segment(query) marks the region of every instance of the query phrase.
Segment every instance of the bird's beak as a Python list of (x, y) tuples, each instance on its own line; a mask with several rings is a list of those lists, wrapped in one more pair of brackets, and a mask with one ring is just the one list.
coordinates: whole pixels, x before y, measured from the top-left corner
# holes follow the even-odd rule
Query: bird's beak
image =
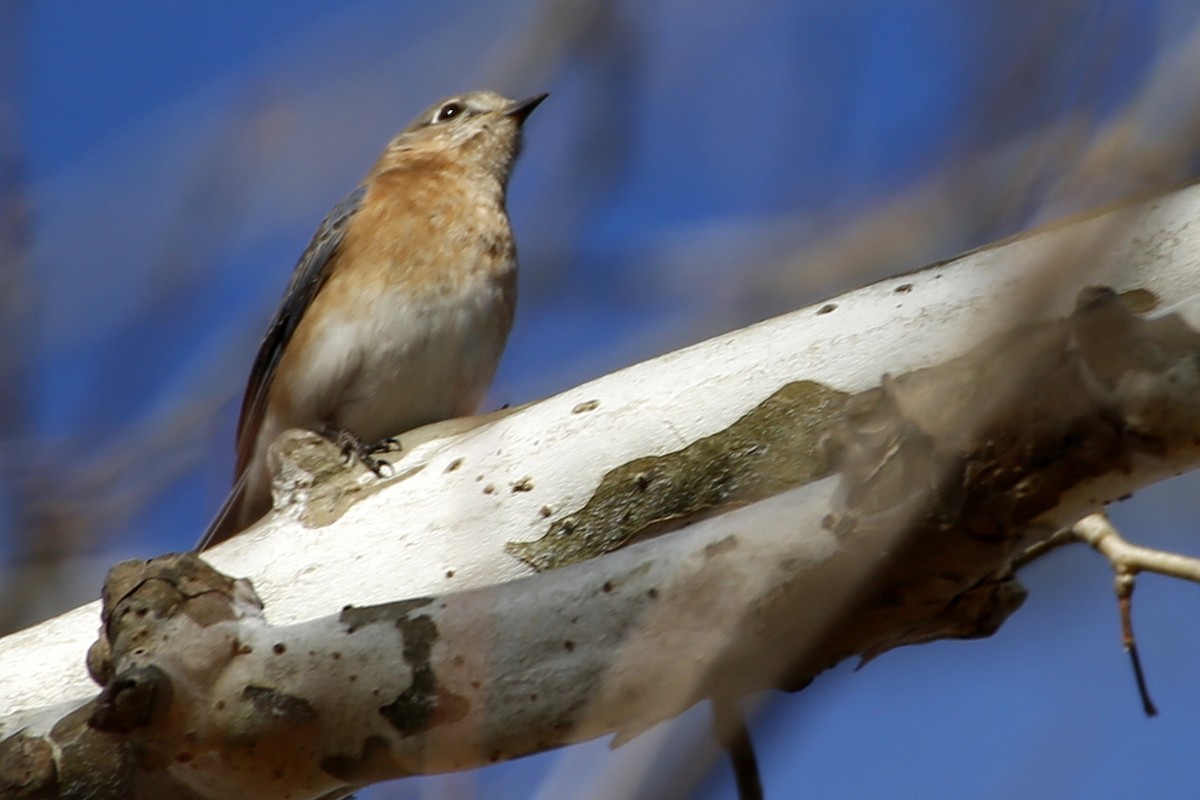
[(548, 97), (548, 93), (540, 93), (526, 99), (514, 102), (506, 109), (502, 112), (504, 116), (512, 117), (516, 119), (518, 123), (523, 123), (529, 114), (544, 100)]

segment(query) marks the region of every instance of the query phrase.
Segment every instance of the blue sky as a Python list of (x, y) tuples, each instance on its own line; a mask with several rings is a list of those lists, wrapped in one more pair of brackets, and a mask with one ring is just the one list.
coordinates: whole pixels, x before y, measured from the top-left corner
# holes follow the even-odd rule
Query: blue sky
[[(54, 509), (87, 531), (76, 547), (96, 563), (189, 547), (228, 486), (236, 400), (257, 342), (299, 252), (328, 207), (354, 186), (389, 136), (436, 98), (467, 88), (493, 87), (515, 96), (548, 89), (553, 95), (533, 117), (509, 201), (523, 261), (519, 318), (489, 404), (526, 402), (625, 365), (1076, 211), (1194, 174), (1200, 100), (1181, 54), (1196, 50), (1200, 9), (1186, 0), (1020, 0), (980, 4), (955, 0), (680, 0), (563, 3), (571, 33), (548, 23), (552, 2), (481, 0), (468, 6), (368, 0), (295, 0), (286, 4), (222, 2), (34, 4), (0, 38), (13, 54), (34, 238), (27, 274), (29, 338), (15, 343), (30, 364), (20, 466), (6, 470), (9, 541), (23, 469), (60, 476), (67, 490)], [(844, 665), (798, 696), (772, 696), (755, 727), (770, 796), (828, 798), (1191, 797), (1200, 690), (1190, 678), (1200, 653), (1196, 588), (1146, 577), (1138, 590), (1139, 635), (1161, 718), (1143, 719), (1119, 641), (1107, 566), (1091, 552), (1071, 550), (1031, 567), (1026, 607), (989, 641), (941, 643), (890, 653), (857, 674)], [(374, 791), (370, 797), (448, 797), (473, 786), (483, 798), (531, 797), (554, 770), (628, 769), (642, 742), (611, 753), (600, 743), (454, 778), (408, 782)], [(1196, 553), (1194, 478), (1146, 491), (1117, 509), (1116, 517), (1139, 542)], [(659, 783), (693, 760), (705, 715), (696, 712), (673, 732), (659, 764)], [(719, 762), (692, 797), (729, 798), (730, 782)], [(94, 595), (95, 576), (55, 595), (70, 606)], [(652, 781), (642, 795), (678, 796)]]

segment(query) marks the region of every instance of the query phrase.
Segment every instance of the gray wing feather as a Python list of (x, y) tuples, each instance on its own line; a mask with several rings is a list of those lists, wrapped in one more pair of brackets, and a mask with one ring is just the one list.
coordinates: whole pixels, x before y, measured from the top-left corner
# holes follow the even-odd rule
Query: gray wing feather
[(267, 400), (277, 366), (302, 317), (327, 279), (332, 261), (365, 195), (365, 187), (359, 187), (335, 206), (322, 222), (297, 264), (274, 318), (258, 350), (245, 391), (237, 431), (237, 463), (234, 485), (221, 508), (210, 522), (196, 547), (199, 551), (221, 542), (238, 532), (244, 524), (241, 508), (246, 501), (247, 469), (254, 452), (255, 440), (265, 412)]
[(277, 366), (302, 317), (327, 279), (332, 259), (344, 239), (345, 233), (361, 206), (367, 189), (361, 185), (337, 204), (324, 219), (297, 263), (274, 318), (260, 346), (252, 368), (244, 396), (237, 430), (238, 474), (244, 470), (253, 454), (254, 439), (265, 412), (266, 402)]

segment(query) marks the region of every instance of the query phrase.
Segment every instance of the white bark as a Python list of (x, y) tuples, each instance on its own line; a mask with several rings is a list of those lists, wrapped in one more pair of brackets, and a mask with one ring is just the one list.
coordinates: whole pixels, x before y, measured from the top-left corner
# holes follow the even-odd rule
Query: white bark
[[(614, 731), (632, 733), (707, 696), (735, 696), (771, 685), (796, 686), (838, 660), (937, 637), (987, 635), (1021, 600), (1006, 565), (1025, 543), (1161, 476), (1194, 467), (1200, 435), (1199, 339), (1168, 307), (1190, 318), (1200, 287), (1199, 188), (1064, 225), (879, 284), (636, 366), (473, 427), (461, 421), (409, 435), (391, 479), (348, 471), (313, 437), (293, 436), (281, 442), (280, 510), (256, 529), (205, 555), (217, 569), (251, 579), (267, 610), (263, 621), (243, 599), (218, 623), (210, 613), (167, 613), (142, 654), (114, 622), (112, 661), (97, 661), (121, 675), (153, 663), (173, 686), (169, 705), (124, 733), (152, 746), (169, 780), (202, 796), (308, 796), (409, 772), (461, 768)], [(41, 736), (63, 712), (37, 709), (95, 693), (81, 660), (94, 635), (97, 608), (88, 607), (0, 641), (0, 741), (27, 725), (26, 736)], [(388, 720), (378, 708), (417, 692), (425, 717)], [(339, 610), (423, 595), (433, 601), (340, 617)], [(255, 725), (252, 741), (288, 753), (287, 769), (246, 745), (246, 728)], [(1093, 291), (1071, 312), (1083, 285), (1112, 285), (1126, 300)], [(421, 684), (417, 662), (436, 675), (436, 692)], [(601, 559), (633, 537), (650, 539)]]

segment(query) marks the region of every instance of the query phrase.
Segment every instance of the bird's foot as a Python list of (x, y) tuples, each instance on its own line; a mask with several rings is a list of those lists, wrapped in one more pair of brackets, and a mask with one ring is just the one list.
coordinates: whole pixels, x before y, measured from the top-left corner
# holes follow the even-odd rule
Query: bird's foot
[(382, 453), (399, 452), (403, 449), (400, 440), (394, 437), (387, 437), (374, 442), (368, 449), (369, 453), (373, 455)]
[(379, 454), (392, 452), (400, 449), (399, 441), (391, 437), (385, 438), (370, 444), (366, 443), (352, 432), (342, 429), (328, 428), (321, 432), (341, 449), (342, 458), (348, 463), (356, 459), (378, 477), (384, 477), (385, 469), (389, 474), (392, 468), (390, 462), (377, 457)]

